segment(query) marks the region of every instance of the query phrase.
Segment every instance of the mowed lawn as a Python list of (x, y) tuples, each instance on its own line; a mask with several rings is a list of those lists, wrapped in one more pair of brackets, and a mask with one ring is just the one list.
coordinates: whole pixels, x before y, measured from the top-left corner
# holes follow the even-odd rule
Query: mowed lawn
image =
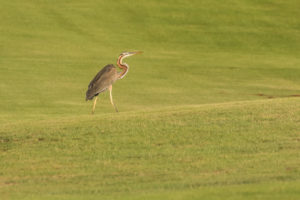
[[(0, 199), (173, 199), (300, 199), (300, 21), (299, 2), (295, 0), (256, 1), (252, 0), (154, 1), (139, 0), (119, 1), (41, 1), (37, 0), (23, 1), (0, 1)], [(125, 78), (116, 82), (113, 87), (113, 96), (120, 112), (115, 114), (107, 93), (100, 94), (95, 115), (91, 115), (92, 102), (85, 102), (85, 93), (88, 83), (105, 64), (115, 64), (118, 56), (122, 51), (143, 50), (143, 54), (134, 56), (124, 60), (131, 67)]]

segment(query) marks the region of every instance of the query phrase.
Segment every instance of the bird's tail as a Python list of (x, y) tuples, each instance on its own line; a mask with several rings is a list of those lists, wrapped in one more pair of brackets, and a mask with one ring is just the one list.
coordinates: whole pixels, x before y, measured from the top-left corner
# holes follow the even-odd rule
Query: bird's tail
[(98, 95), (94, 95), (92, 91), (90, 90), (89, 89), (86, 93), (86, 101), (91, 100), (92, 100), (94, 96), (96, 96)]

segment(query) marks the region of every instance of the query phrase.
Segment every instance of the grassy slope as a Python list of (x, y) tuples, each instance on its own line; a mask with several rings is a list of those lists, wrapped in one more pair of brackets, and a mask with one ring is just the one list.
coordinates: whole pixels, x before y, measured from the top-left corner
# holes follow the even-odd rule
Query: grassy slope
[(300, 127), (295, 125), (300, 121), (300, 102), (295, 98), (221, 104), (168, 108), (143, 112), (127, 112), (116, 115), (101, 115), (93, 117), (88, 115), (70, 118), (48, 120), (29, 123), (21, 123), (14, 127), (6, 126), (2, 135), (1, 155), (2, 153), (1, 171), (2, 177), (1, 192), (4, 197), (15, 199), (25, 197), (29, 199), (52, 198), (56, 197), (60, 199), (86, 199), (98, 197), (129, 199), (135, 198), (158, 199), (189, 199), (196, 199), (200, 196), (221, 199), (234, 197), (273, 199), (290, 199), (299, 197), (299, 167), (300, 163), (299, 156), (299, 135)]
[[(235, 194), (239, 197), (276, 198), (300, 196), (296, 189), (299, 185), (299, 155), (299, 100), (289, 96), (300, 94), (300, 67), (299, 4), (296, 0), (256, 1), (250, 0), (208, 1), (55, 1), (1, 1), (0, 14), (0, 134), (1, 159), (0, 194), (17, 199), (21, 197), (36, 198), (90, 198), (102, 196), (119, 198), (183, 199), (209, 196), (217, 198), (230, 197)], [(108, 94), (101, 96), (94, 117), (88, 115), (92, 104), (84, 102), (84, 95), (88, 82), (101, 67), (109, 63), (115, 63), (117, 54), (126, 50), (143, 50), (145, 54), (125, 60), (131, 67), (126, 78), (116, 83), (113, 90), (115, 101), (122, 112), (117, 115), (109, 104)], [(273, 100), (266, 100), (270, 97), (278, 97)]]

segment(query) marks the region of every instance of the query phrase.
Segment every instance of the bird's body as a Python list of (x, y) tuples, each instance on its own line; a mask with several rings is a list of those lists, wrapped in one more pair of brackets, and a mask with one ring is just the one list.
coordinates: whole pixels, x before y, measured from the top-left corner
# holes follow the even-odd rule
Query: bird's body
[(112, 85), (116, 80), (121, 79), (127, 74), (129, 67), (127, 64), (122, 62), (123, 58), (137, 54), (143, 52), (123, 52), (119, 57), (117, 62), (117, 66), (123, 70), (120, 72), (118, 72), (116, 67), (115, 66), (111, 64), (107, 65), (97, 73), (97, 74), (88, 85), (88, 89), (86, 93), (86, 100), (92, 100), (95, 96), (96, 98), (94, 102), (92, 113), (94, 113), (95, 108), (98, 95), (108, 89), (110, 92), (110, 100), (116, 111), (118, 112), (118, 111), (112, 100)]
[(109, 87), (111, 85), (117, 80), (119, 76), (117, 70), (115, 66), (111, 64), (108, 64), (110, 65), (106, 65), (103, 69), (101, 69), (90, 83), (88, 86), (88, 89), (86, 93), (86, 100), (92, 100), (94, 96), (96, 96), (101, 93), (107, 90)]

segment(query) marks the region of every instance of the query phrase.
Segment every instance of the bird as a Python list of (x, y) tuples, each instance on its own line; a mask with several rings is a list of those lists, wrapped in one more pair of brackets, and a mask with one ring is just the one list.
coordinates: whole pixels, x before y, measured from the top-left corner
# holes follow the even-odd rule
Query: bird
[(116, 112), (118, 112), (118, 110), (116, 106), (113, 102), (112, 93), (112, 84), (116, 81), (125, 77), (125, 76), (128, 72), (129, 68), (129, 64), (123, 63), (123, 59), (137, 54), (141, 54), (143, 52), (141, 51), (136, 51), (134, 52), (124, 52), (120, 54), (117, 61), (117, 65), (122, 71), (118, 72), (116, 67), (112, 64), (109, 64), (102, 68), (90, 82), (88, 86), (88, 88), (86, 92), (86, 101), (91, 100), (95, 97), (94, 104), (93, 102), (92, 114), (94, 114), (97, 101), (98, 97), (99, 94), (106, 91), (107, 90), (109, 90), (110, 94), (110, 101)]

